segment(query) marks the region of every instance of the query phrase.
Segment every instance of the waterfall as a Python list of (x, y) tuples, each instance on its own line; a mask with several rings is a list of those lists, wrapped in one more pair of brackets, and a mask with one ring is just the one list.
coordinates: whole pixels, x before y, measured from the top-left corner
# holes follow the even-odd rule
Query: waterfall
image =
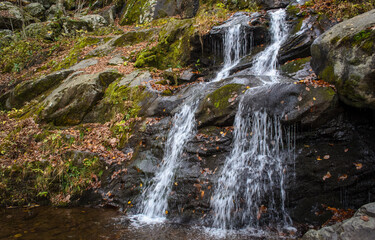
[[(252, 112), (246, 104), (246, 97), (249, 93), (253, 95), (258, 91), (269, 87), (269, 82), (262, 86), (248, 90), (241, 99), (238, 110), (235, 117), (233, 150), (226, 159), (216, 186), (211, 202), (214, 212), (214, 226), (223, 229), (231, 229), (242, 226), (257, 227), (262, 216), (266, 214), (270, 221), (285, 226), (291, 222), (289, 217), (285, 210), (285, 192), (284, 188), (285, 174), (285, 163), (292, 148), (288, 143), (288, 148), (284, 151), (283, 136), (279, 116), (270, 116), (263, 110)], [(272, 40), (270, 45), (262, 52), (257, 55), (253, 66), (249, 71), (255, 75), (263, 75), (270, 76), (273, 84), (277, 81), (277, 55), (281, 45), (287, 36), (287, 29), (285, 21), (285, 10), (280, 9), (269, 13), (271, 18), (271, 30)]]
[(165, 147), (164, 157), (160, 167), (152, 181), (153, 184), (148, 187), (143, 193), (142, 214), (150, 218), (164, 218), (168, 206), (167, 199), (171, 191), (174, 177), (176, 169), (180, 166), (181, 160), (181, 155), (183, 152), (185, 145), (194, 134), (195, 124), (194, 114), (198, 104), (195, 102), (190, 102), (190, 104), (184, 104), (179, 112), (174, 116), (173, 125), (168, 134), (168, 138)]
[[(163, 219), (168, 206), (168, 199), (174, 180), (176, 170), (180, 166), (182, 153), (187, 142), (194, 136), (195, 128), (195, 123), (194, 114), (198, 106), (198, 101), (187, 100), (178, 113), (174, 116), (172, 128), (170, 129), (164, 151), (164, 155), (162, 163), (156, 174), (151, 181), (151, 185), (143, 192), (142, 197), (141, 211), (142, 215), (148, 219)], [(235, 16), (231, 19), (236, 21), (236, 24), (229, 23), (225, 28), (224, 47), (224, 66), (217, 76), (212, 82), (220, 80), (228, 76), (230, 69), (238, 63), (240, 59), (247, 51), (247, 41), (243, 30), (240, 23), (247, 22), (248, 16), (240, 14), (238, 18)], [(191, 96), (191, 99), (199, 99), (198, 93), (196, 96)]]
[(273, 76), (277, 75), (277, 56), (282, 44), (286, 39), (288, 35), (288, 28), (285, 20), (286, 16), (286, 12), (284, 9), (280, 9), (274, 12), (270, 12), (271, 22), (270, 32), (271, 36), (271, 44), (266, 49), (255, 56), (255, 60), (252, 67), (250, 71), (252, 74), (257, 75)]
[(239, 18), (241, 21), (227, 27), (223, 39), (223, 51), (224, 63), (222, 69), (218, 72), (216, 76), (211, 82), (215, 82), (219, 81), (228, 77), (230, 73), (230, 70), (240, 62), (241, 57), (248, 53), (248, 43), (252, 36), (248, 37), (242, 26), (243, 22), (248, 22), (248, 17), (244, 15), (240, 15)]

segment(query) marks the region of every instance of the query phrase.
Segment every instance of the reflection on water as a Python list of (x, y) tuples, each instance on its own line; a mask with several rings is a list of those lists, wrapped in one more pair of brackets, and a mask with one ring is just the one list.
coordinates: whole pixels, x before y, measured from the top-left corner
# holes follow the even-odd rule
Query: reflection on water
[(126, 217), (117, 211), (112, 209), (72, 208), (62, 208), (39, 207), (30, 209), (0, 209), (0, 239), (23, 239), (27, 240), (46, 239), (60, 240), (64, 239), (87, 239), (91, 240), (114, 239), (140, 239), (177, 240), (194, 239), (198, 240), (229, 239), (264, 239), (252, 237), (245, 232), (228, 232), (223, 238), (223, 233), (215, 232), (216, 230), (198, 227), (164, 223), (160, 224), (151, 224), (135, 225)]

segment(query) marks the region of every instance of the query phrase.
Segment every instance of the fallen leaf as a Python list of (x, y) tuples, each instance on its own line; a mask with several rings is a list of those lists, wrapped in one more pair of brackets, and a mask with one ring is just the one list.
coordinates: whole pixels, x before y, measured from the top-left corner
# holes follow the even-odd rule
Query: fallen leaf
[(328, 159), (330, 158), (330, 155), (325, 155), (323, 158), (327, 160)]
[(304, 88), (307, 90), (305, 91), (310, 91), (310, 88), (308, 87)]
[(359, 170), (363, 167), (362, 163), (353, 163), (355, 166), (357, 170)]
[(304, 145), (305, 148), (309, 148), (311, 146), (307, 145)]
[(263, 205), (262, 204), (259, 208), (257, 215), (257, 219), (259, 220), (260, 219), (262, 214), (266, 212), (267, 212), (267, 207), (266, 207)]
[(201, 198), (203, 199), (205, 192), (203, 191), (201, 191)]
[(313, 100), (316, 101), (316, 99), (317, 98), (313, 97)]
[(166, 215), (169, 213), (167, 209), (165, 212)]
[(178, 183), (176, 182), (173, 184), (176, 186), (178, 186)]
[(362, 220), (366, 222), (369, 221), (369, 217), (366, 215), (364, 215), (360, 217)]
[(298, 101), (302, 101), (302, 96), (298, 96)]
[(316, 160), (321, 161), (322, 160), (319, 155)]
[(347, 147), (344, 151), (344, 152), (348, 152), (349, 150)]
[(332, 174), (331, 176), (330, 172), (327, 172), (326, 175), (323, 176), (323, 181), (324, 181), (329, 178), (331, 178)]
[(344, 175), (339, 176), (338, 181), (342, 180), (343, 182), (346, 178), (347, 180), (348, 175), (347, 177), (347, 174), (342, 174)]
[(22, 234), (18, 234), (14, 235), (14, 238), (18, 238), (22, 237)]

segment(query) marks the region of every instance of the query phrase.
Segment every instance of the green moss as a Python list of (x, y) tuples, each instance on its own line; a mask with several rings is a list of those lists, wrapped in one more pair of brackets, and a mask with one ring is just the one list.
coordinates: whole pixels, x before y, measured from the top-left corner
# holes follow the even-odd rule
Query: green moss
[(173, 95), (173, 92), (169, 89), (167, 89), (163, 91), (162, 94), (164, 96), (169, 96)]
[(66, 57), (59, 64), (53, 68), (53, 71), (57, 71), (62, 69), (66, 69), (72, 66), (78, 62), (81, 57), (82, 51), (84, 47), (93, 45), (98, 43), (100, 40), (99, 38), (89, 37), (82, 37), (77, 40), (77, 42)]
[(333, 66), (329, 65), (321, 72), (321, 74), (320, 75), (323, 80), (331, 83), (335, 83), (336, 78), (335, 77), (334, 70)]
[(284, 65), (281, 66), (282, 71), (285, 73), (290, 74), (298, 72), (298, 71), (303, 69), (305, 64), (311, 60), (311, 57), (307, 57), (307, 58), (298, 59), (284, 64)]
[(187, 20), (181, 20), (171, 19), (166, 26), (162, 28), (159, 34), (159, 42), (157, 46), (151, 49), (144, 50), (138, 54), (135, 64), (136, 67), (156, 67), (160, 69), (164, 69), (172, 67), (180, 67), (186, 65), (190, 59), (191, 44), (190, 42), (192, 37), (194, 37), (195, 29), (193, 26), (193, 21), (189, 19)]
[(286, 8), (288, 15), (292, 16), (296, 16), (299, 12), (300, 11), (298, 7), (295, 5), (290, 4), (289, 6), (288, 4), (287, 10)]
[(210, 101), (216, 109), (221, 110), (226, 109), (232, 103), (228, 102), (229, 98), (233, 97), (233, 94), (236, 94), (238, 90), (242, 88), (244, 86), (240, 84), (228, 84), (216, 90), (210, 94), (205, 98), (205, 101), (209, 101), (207, 100), (210, 99)]
[(127, 1), (124, 14), (123, 15), (120, 20), (120, 25), (128, 25), (136, 23), (144, 23), (141, 20), (144, 16), (145, 13), (150, 6), (151, 1), (143, 0), (129, 0), (131, 1)]

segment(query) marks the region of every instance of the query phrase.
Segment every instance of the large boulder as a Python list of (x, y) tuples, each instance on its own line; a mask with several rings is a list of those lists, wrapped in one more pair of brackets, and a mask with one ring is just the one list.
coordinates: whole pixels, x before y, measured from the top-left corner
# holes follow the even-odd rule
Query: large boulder
[(97, 29), (101, 27), (107, 26), (108, 24), (107, 20), (102, 16), (97, 14), (93, 14), (91, 15), (87, 15), (80, 17), (80, 21), (81, 20), (88, 23), (92, 29)]
[(150, 1), (140, 0), (142, 1), (135, 0), (131, 0), (126, 3), (125, 9), (121, 18), (120, 23), (122, 25), (137, 23), (145, 23), (155, 19), (171, 16), (174, 16), (178, 14), (184, 18), (189, 18), (194, 17), (198, 10), (199, 6), (199, 0), (156, 0)]
[(44, 6), (40, 3), (30, 3), (24, 7), (24, 10), (30, 14), (32, 16), (41, 20), (44, 18), (44, 14), (45, 10)]
[(61, 71), (55, 72), (48, 75), (40, 78), (36, 80), (27, 81), (19, 84), (13, 89), (11, 91), (8, 95), (8, 97), (5, 101), (5, 107), (8, 109), (17, 108), (21, 108), (26, 102), (30, 101), (35, 98), (42, 94), (48, 90), (55, 87), (59, 84), (71, 74), (74, 70), (63, 70)]
[(375, 203), (370, 203), (363, 206), (357, 211), (353, 217), (342, 222), (336, 224), (332, 226), (325, 227), (319, 230), (310, 230), (303, 236), (302, 240), (328, 240), (333, 239), (348, 240), (357, 239), (366, 240), (370, 240), (374, 239), (375, 235)]
[(22, 9), (13, 4), (9, 2), (5, 1), (6, 2), (0, 2), (0, 29), (9, 29), (13, 30), (14, 29), (21, 28), (24, 24), (26, 25), (36, 20), (33, 17), (28, 14), (23, 12)]
[(375, 10), (372, 10), (336, 25), (315, 40), (311, 47), (312, 59), (312, 67), (317, 74), (324, 80), (334, 84), (336, 87), (341, 100), (348, 105), (360, 108), (368, 108), (375, 109), (375, 91), (374, 87), (375, 69), (375, 49), (374, 45), (375, 37)]
[(47, 21), (49, 22), (45, 22), (33, 23), (29, 25), (25, 28), (26, 35), (29, 37), (35, 38), (39, 38), (52, 41), (56, 39), (60, 34), (62, 30), (62, 29), (61, 25), (57, 22), (53, 22)]
[(111, 83), (121, 76), (120, 74), (112, 70), (108, 70), (94, 74), (86, 74), (80, 75), (80, 72), (76, 72), (64, 81), (57, 88), (53, 90), (43, 102), (43, 108), (40, 114), (40, 117), (42, 121), (52, 122), (57, 125), (72, 125), (79, 124), (88, 112), (102, 97), (105, 90), (108, 86)]

